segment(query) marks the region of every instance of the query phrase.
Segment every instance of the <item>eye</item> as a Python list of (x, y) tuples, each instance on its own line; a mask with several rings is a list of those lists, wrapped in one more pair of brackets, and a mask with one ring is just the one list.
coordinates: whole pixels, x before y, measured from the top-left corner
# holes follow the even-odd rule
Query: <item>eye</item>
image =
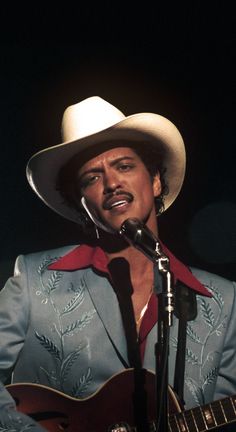
[(129, 163), (123, 163), (118, 166), (118, 170), (124, 172), (131, 170), (133, 167), (134, 169), (134, 165)]
[(99, 176), (97, 175), (89, 175), (91, 176), (84, 177), (80, 182), (80, 186), (83, 188), (85, 188), (93, 184), (98, 180)]

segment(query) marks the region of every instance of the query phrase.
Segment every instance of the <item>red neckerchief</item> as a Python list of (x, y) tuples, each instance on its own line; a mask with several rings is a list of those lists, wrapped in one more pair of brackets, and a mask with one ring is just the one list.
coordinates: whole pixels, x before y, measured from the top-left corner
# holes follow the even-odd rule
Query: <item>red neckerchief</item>
[[(71, 251), (52, 264), (48, 266), (49, 270), (73, 271), (91, 267), (100, 272), (110, 277), (108, 266), (108, 260), (104, 251), (99, 247), (93, 247), (86, 245), (82, 245), (76, 247)], [(175, 281), (179, 280), (197, 293), (211, 298), (211, 293), (198, 281), (188, 268), (182, 263), (162, 244), (163, 252), (169, 257), (170, 263), (170, 270), (173, 275)], [(139, 339), (141, 355), (143, 360), (147, 336), (157, 321), (157, 313), (158, 309), (157, 304), (157, 297), (154, 293), (149, 300), (148, 307), (142, 321), (139, 333)]]

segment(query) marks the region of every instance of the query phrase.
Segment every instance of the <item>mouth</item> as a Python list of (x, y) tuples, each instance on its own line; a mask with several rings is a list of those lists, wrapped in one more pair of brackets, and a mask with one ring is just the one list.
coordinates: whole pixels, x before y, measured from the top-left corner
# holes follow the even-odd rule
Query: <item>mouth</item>
[(109, 210), (118, 209), (124, 207), (133, 201), (133, 197), (131, 194), (127, 193), (126, 194), (118, 195), (113, 196), (105, 201), (103, 205), (103, 207), (105, 210)]

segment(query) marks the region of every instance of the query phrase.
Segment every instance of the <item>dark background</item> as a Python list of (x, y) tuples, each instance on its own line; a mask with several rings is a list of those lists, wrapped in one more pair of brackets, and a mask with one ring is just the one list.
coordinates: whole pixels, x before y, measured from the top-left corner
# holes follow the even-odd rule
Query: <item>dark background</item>
[(60, 129), (63, 112), (66, 107), (90, 96), (99, 95), (123, 111), (126, 115), (147, 111), (155, 112), (165, 116), (175, 123), (183, 135), (187, 151), (187, 172), (183, 188), (178, 199), (160, 219), (161, 237), (173, 252), (186, 263), (204, 268), (231, 279), (236, 279), (236, 245), (235, 152), (234, 63), (235, 41), (233, 32), (235, 21), (233, 12), (227, 2), (211, 2), (165, 3), (155, 2), (140, 3), (102, 2), (82, 4), (73, 7), (69, 4), (57, 5), (51, 11), (49, 6), (35, 3), (24, 11), (21, 6), (11, 5), (1, 10), (0, 69), (1, 96), (0, 115), (1, 144), (0, 277), (1, 285), (12, 272), (14, 261), (17, 255), (80, 241), (79, 232), (73, 223), (65, 220), (45, 206), (30, 189), (25, 176), (25, 166), (30, 156), (40, 149), (61, 143)]

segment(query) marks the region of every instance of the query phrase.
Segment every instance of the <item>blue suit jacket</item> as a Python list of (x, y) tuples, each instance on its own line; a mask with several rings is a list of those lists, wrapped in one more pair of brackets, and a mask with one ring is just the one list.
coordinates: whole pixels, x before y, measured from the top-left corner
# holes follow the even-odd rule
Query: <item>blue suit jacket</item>
[[(117, 298), (107, 278), (94, 272), (92, 268), (73, 271), (56, 271), (48, 270), (48, 265), (69, 251), (73, 247), (67, 247), (18, 257), (16, 264), (14, 277), (9, 279), (0, 294), (0, 380), (4, 384), (11, 374), (13, 382), (28, 382), (44, 384), (76, 397), (82, 398), (92, 394), (109, 378), (129, 365), (124, 330)], [(188, 323), (187, 336), (186, 363), (184, 394), (187, 408), (203, 404), (228, 395), (236, 394), (236, 328), (235, 321), (236, 311), (234, 283), (218, 276), (196, 269), (192, 269), (195, 276), (214, 295), (210, 298), (197, 294), (198, 313), (196, 319)], [(0, 425), (6, 425), (11, 422), (20, 430), (29, 420), (23, 416), (14, 416), (14, 403), (3, 384), (0, 388)], [(173, 324), (171, 328), (169, 366), (169, 383), (173, 385), (177, 341), (178, 319), (174, 316)], [(143, 367), (155, 371), (155, 360), (154, 349), (158, 330), (154, 326), (148, 335)], [(32, 430), (42, 430), (39, 426)]]

